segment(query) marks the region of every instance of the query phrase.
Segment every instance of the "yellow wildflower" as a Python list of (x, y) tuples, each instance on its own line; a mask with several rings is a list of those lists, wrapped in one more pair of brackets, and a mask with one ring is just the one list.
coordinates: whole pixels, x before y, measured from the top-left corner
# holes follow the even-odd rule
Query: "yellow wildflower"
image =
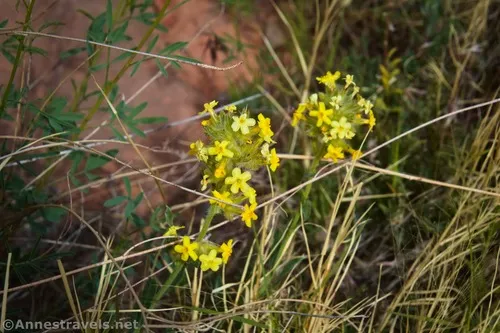
[(225, 264), (227, 264), (229, 258), (232, 254), (232, 251), (233, 241), (231, 238), (227, 243), (223, 243), (220, 247), (218, 251), (222, 253), (222, 262)]
[(370, 130), (372, 130), (376, 123), (376, 119), (372, 110), (370, 110), (369, 114), (369, 118), (368, 123)]
[[(224, 201), (228, 203), (233, 203), (231, 199), (228, 197), (230, 197), (230, 193), (227, 191), (221, 193), (216, 190), (212, 191), (213, 196), (217, 199)], [(226, 206), (226, 203), (225, 203), (211, 199), (209, 200), (210, 204), (215, 204), (222, 208), (223, 210)]]
[(356, 85), (355, 84), (353, 79), (354, 79), (353, 75), (348, 75), (350, 74), (346, 75), (345, 79), (346, 83), (344, 89), (346, 89), (352, 84)]
[(214, 147), (210, 147), (208, 150), (209, 155), (216, 155), (216, 161), (219, 161), (224, 157), (232, 158), (234, 155), (234, 153), (228, 149), (227, 148), (229, 141), (225, 140), (221, 141), (223, 142), (215, 141), (214, 145), (216, 145)]
[(243, 221), (248, 226), (246, 227), (251, 227), (252, 223), (253, 220), (257, 220), (258, 216), (255, 214), (256, 204), (252, 204), (249, 206), (250, 205), (245, 205), (243, 211), (241, 215), (241, 217)]
[(336, 71), (335, 74), (332, 74), (329, 70), (326, 75), (319, 77), (316, 78), (320, 83), (325, 84), (328, 88), (332, 90), (335, 88), (335, 84), (338, 79), (340, 78), (341, 74), (339, 71)]
[(353, 89), (353, 94), (352, 92), (351, 98), (353, 98), (359, 93), (360, 89), (358, 86), (355, 86)]
[(266, 159), (266, 163), (269, 163), (270, 152), (269, 148), (269, 144), (266, 143), (262, 145), (261, 152), (262, 156)]
[(311, 105), (312, 103), (312, 106), (316, 106), (318, 102), (318, 94), (316, 93), (314, 93), (309, 96), (309, 101)]
[(234, 105), (229, 105), (227, 106), (223, 109), (230, 113), (234, 113), (237, 109), (238, 108)]
[(339, 110), (341, 106), (342, 100), (342, 95), (332, 96), (330, 104), (337, 110)]
[(249, 186), (246, 182), (251, 179), (251, 175), (250, 172), (246, 171), (242, 173), (240, 168), (234, 168), (232, 171), (232, 176), (226, 178), (225, 180), (225, 184), (230, 185), (231, 185), (231, 189), (230, 187), (231, 192), (235, 194), (239, 191), (245, 192)]
[(227, 163), (223, 162), (219, 164), (219, 165), (216, 169), (214, 173), (214, 176), (217, 178), (221, 178), (225, 177), (226, 173), (225, 166), (226, 168), (226, 164)]
[(249, 133), (249, 127), (253, 127), (256, 123), (255, 119), (251, 118), (250, 117), (249, 119), (247, 114), (243, 114), (238, 117), (237, 116), (233, 116), (233, 120), (234, 120), (231, 126), (234, 132), (241, 130), (242, 134), (246, 135), (247, 134)]
[(278, 156), (277, 155), (276, 150), (274, 147), (270, 152), (268, 144), (263, 144), (261, 151), (262, 155), (266, 160), (266, 164), (270, 165), (270, 169), (274, 172), (279, 165), (280, 160)]
[(357, 104), (358, 106), (363, 107), (365, 106), (366, 101), (365, 99), (361, 97), (358, 101)]
[(203, 191), (205, 191), (209, 183), (209, 177), (208, 175), (204, 175), (202, 180), (201, 181), (202, 188), (200, 189)]
[(250, 186), (248, 186), (248, 187), (243, 193), (245, 197), (249, 199), (250, 204), (252, 204), (256, 203), (256, 190)]
[(290, 124), (294, 127), (296, 127), (301, 120), (305, 120), (304, 112), (306, 109), (306, 104), (302, 103), (300, 103), (298, 107), (294, 113), (293, 114), (292, 124)]
[(177, 236), (177, 231), (184, 228), (184, 226), (170, 226), (167, 231), (163, 234), (164, 237), (175, 236)]
[(190, 258), (195, 261), (198, 259), (198, 254), (194, 251), (199, 248), (199, 244), (195, 242), (191, 243), (190, 239), (188, 236), (184, 236), (183, 239), (182, 244), (183, 245), (179, 244), (174, 247), (174, 251), (181, 254), (181, 260), (186, 261)]
[(352, 125), (348, 122), (347, 121), (346, 117), (340, 117), (342, 118), (338, 121), (333, 121), (331, 124), (332, 128), (330, 132), (331, 135), (333, 139), (339, 138), (340, 139), (345, 139), (343, 138), (351, 139), (355, 134), (351, 129)]
[(323, 102), (319, 102), (318, 105), (318, 109), (313, 111), (310, 111), (310, 116), (319, 118), (318, 119), (316, 125), (317, 127), (321, 127), (322, 123), (331, 124), (331, 120), (329, 117), (333, 114), (333, 110), (331, 109), (325, 109), (325, 105)]
[(274, 147), (271, 151), (269, 160), (270, 168), (274, 173), (280, 164), (280, 160), (278, 156), (277, 155), (276, 150)]
[(201, 267), (202, 271), (206, 271), (210, 269), (215, 272), (216, 271), (217, 271), (222, 263), (222, 259), (217, 257), (217, 251), (213, 249), (208, 255), (204, 254), (200, 255), (200, 257)]
[(201, 123), (201, 125), (205, 127), (209, 125), (210, 125), (210, 120), (203, 120)]
[(328, 149), (328, 151), (324, 156), (323, 158), (327, 159), (331, 159), (332, 161), (336, 163), (337, 162), (339, 158), (344, 158), (344, 154), (341, 147), (336, 147), (332, 145), (329, 145), (327, 149)]
[(201, 140), (197, 140), (197, 141), (190, 144), (190, 154), (195, 155), (197, 154), (199, 150), (203, 149), (204, 145), (202, 141)]
[(214, 100), (208, 103), (204, 103), (204, 110), (200, 113), (204, 113), (207, 112), (213, 117), (215, 114), (214, 107), (217, 106), (218, 102)]
[(373, 105), (370, 101), (366, 101), (364, 105), (364, 110), (365, 114), (369, 114), (372, 110)]
[(269, 143), (273, 142), (272, 137), (274, 133), (271, 129), (271, 120), (260, 113), (258, 116), (258, 125), (260, 129), (259, 136)]
[(200, 160), (206, 162), (208, 158), (207, 154), (207, 150), (204, 146), (203, 142), (199, 140), (198, 140), (195, 142), (190, 144), (190, 152), (188, 152), (192, 155), (194, 155)]

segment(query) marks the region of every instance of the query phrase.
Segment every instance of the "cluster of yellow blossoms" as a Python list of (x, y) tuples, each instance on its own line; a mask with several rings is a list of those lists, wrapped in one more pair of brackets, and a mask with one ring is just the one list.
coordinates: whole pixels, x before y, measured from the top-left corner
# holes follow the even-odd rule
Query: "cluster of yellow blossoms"
[[(203, 178), (201, 182), (203, 191), (210, 187), (211, 193), (216, 199), (209, 202), (228, 218), (240, 215), (245, 224), (250, 228), (253, 221), (258, 219), (255, 211), (257, 206), (255, 189), (249, 183), (252, 178), (251, 172), (267, 165), (274, 172), (280, 163), (275, 148), (271, 148), (274, 133), (271, 129), (271, 120), (260, 113), (256, 120), (251, 117), (247, 109), (238, 111), (235, 105), (227, 106), (221, 113), (215, 113), (214, 108), (219, 102), (214, 101), (204, 104), (204, 113), (210, 113), (210, 118), (201, 122), (210, 142), (206, 146), (200, 139), (190, 145), (190, 153), (198, 158), (204, 165)], [(236, 205), (244, 205), (243, 211)]]
[[(186, 262), (190, 259), (195, 262), (199, 260), (202, 271), (212, 270), (213, 271), (217, 271), (222, 264), (227, 264), (228, 260), (232, 253), (233, 240), (232, 239), (220, 246), (217, 246), (207, 241), (197, 242), (192, 242), (188, 236), (184, 236), (182, 239), (182, 244), (178, 244), (174, 248), (175, 253), (179, 256), (181, 260)], [(218, 253), (220, 253), (221, 257), (218, 257)]]
[(297, 126), (301, 123), (305, 123), (305, 128), (307, 135), (313, 138), (322, 137), (322, 141), (317, 148), (319, 152), (325, 159), (329, 159), (335, 162), (344, 158), (344, 153), (349, 152), (354, 160), (361, 156), (361, 152), (352, 148), (349, 142), (358, 132), (361, 125), (368, 125), (370, 132), (375, 125), (376, 120), (372, 109), (374, 105), (359, 94), (360, 89), (354, 81), (353, 75), (346, 75), (343, 80), (344, 84), (340, 86), (337, 82), (341, 77), (341, 73), (337, 71), (333, 75), (330, 71), (325, 75), (316, 79), (327, 87), (324, 93), (315, 93), (311, 95), (306, 103), (301, 103), (293, 115), (292, 126)]

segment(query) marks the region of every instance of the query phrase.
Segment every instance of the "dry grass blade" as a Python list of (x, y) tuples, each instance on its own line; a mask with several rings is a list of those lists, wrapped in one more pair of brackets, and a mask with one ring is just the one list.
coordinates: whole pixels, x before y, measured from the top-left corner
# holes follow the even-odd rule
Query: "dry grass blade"
[(65, 271), (64, 267), (61, 261), (62, 260), (57, 260), (58, 267), (61, 274), (61, 276), (68, 301), (72, 311), (77, 321), (80, 321), (80, 324), (82, 324), (78, 315), (79, 311), (77, 311), (77, 307), (76, 307), (71, 289)]
[(4, 278), (5, 278), (3, 290), (2, 304), (2, 308), (0, 318), (0, 326), (2, 333), (4, 330), (4, 324), (6, 319), (7, 303), (7, 299), (9, 286), (10, 270), (10, 266), (12, 257), (12, 253), (8, 254), (6, 270)]

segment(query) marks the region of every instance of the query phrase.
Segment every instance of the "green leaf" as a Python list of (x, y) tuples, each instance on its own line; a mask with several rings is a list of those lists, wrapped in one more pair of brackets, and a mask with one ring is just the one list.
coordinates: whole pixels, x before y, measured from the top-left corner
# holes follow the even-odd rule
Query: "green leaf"
[[(93, 154), (91, 155), (90, 155), (86, 162), (84, 169), (86, 172), (94, 170), (103, 166), (110, 161), (111, 161), (111, 158), (107, 156), (104, 156)], [(117, 156), (118, 150), (114, 149), (115, 150), (110, 150), (105, 153), (108, 155), (113, 157)]]
[(93, 181), (99, 178), (99, 176), (95, 175), (94, 174), (90, 172), (84, 171), (85, 176), (89, 179), (87, 180)]
[(132, 77), (136, 72), (139, 68), (139, 67), (142, 63), (145, 60), (143, 59), (138, 61), (133, 65), (132, 73), (131, 71), (130, 77)]
[(143, 199), (144, 197), (144, 193), (142, 192), (140, 193), (139, 193), (137, 197), (133, 200), (135, 207), (137, 207)]
[(114, 85), (109, 94), (109, 99), (113, 104), (115, 100), (118, 95), (118, 91), (119, 89), (118, 85)]
[(104, 207), (111, 207), (116, 206), (120, 204), (128, 199), (128, 197), (124, 196), (116, 196), (116, 197), (109, 199), (104, 202)]
[(90, 67), (89, 70), (92, 72), (97, 72), (104, 69), (110, 65), (106, 62), (105, 63), (96, 65)]
[[(129, 119), (130, 120), (134, 118), (147, 107), (147, 102), (144, 102), (140, 104), (132, 109), (132, 110), (129, 114), (128, 120)], [(122, 105), (125, 106), (125, 104)]]
[(154, 59), (156, 64), (158, 68), (165, 78), (168, 78), (168, 73), (165, 68), (163, 64), (160, 62), (158, 58), (156, 58)]
[(176, 216), (175, 212), (174, 214), (170, 207), (166, 206), (165, 209), (164, 215), (165, 221), (168, 225), (173, 225), (174, 219)]
[(111, 0), (107, 0), (106, 11), (106, 24), (108, 28), (108, 32), (110, 32), (112, 27), (113, 19), (112, 3)]
[(168, 33), (169, 29), (168, 31), (168, 28), (160, 23), (160, 24), (157, 25), (156, 28), (158, 30), (165, 33)]
[(123, 179), (126, 191), (129, 197), (131, 196), (131, 191), (132, 193), (130, 179), (127, 177), (126, 177)]
[(145, 13), (141, 13), (137, 18), (139, 20), (143, 20), (141, 21), (147, 24), (152, 24), (155, 18), (156, 18), (156, 14), (151, 12), (143, 12)]
[(146, 52), (150, 53), (156, 44), (158, 40), (159, 36), (160, 35), (155, 35), (151, 41), (150, 42), (146, 50)]
[(82, 9), (77, 9), (76, 11), (82, 14), (86, 17), (91, 21), (95, 20), (94, 19), (94, 16), (92, 15), (88, 12)]
[(92, 22), (89, 28), (87, 33), (89, 41), (90, 40), (92, 40), (97, 42), (101, 42), (101, 43), (105, 41), (106, 35), (104, 27), (106, 22), (106, 18), (105, 13), (103, 13), (95, 18)]
[(60, 58), (63, 60), (70, 57), (74, 56), (81, 52), (84, 52), (86, 49), (86, 47), (76, 47), (78, 48), (74, 48), (61, 52), (60, 54)]
[(129, 37), (125, 35), (125, 32), (128, 26), (128, 21), (125, 22), (125, 23), (121, 25), (109, 34), (108, 39), (111, 43), (117, 43), (121, 41), (130, 39)]
[(60, 221), (62, 217), (66, 215), (67, 211), (64, 209), (60, 207), (43, 207), (41, 213), (42, 211), (42, 216), (49, 221), (52, 222), (56, 223)]
[(124, 138), (124, 135), (119, 132), (115, 127), (111, 126), (108, 128), (110, 128), (115, 136), (115, 139), (121, 141), (126, 142), (126, 138)]
[(40, 48), (31, 46), (32, 47), (27, 47), (25, 48), (25, 52), (32, 54), (39, 54), (43, 56), (47, 56), (48, 53), (44, 50)]
[(137, 228), (142, 228), (146, 225), (145, 221), (136, 214), (135, 213), (131, 213), (132, 220), (134, 224)]
[(53, 130), (57, 132), (61, 132), (64, 131), (63, 127), (59, 124), (57, 120), (51, 117), (48, 117), (47, 119), (49, 123)]
[(146, 137), (145, 133), (137, 127), (132, 123), (127, 121), (124, 121), (124, 122), (132, 133), (143, 138)]
[(83, 118), (84, 116), (83, 114), (66, 112), (65, 113), (61, 113), (56, 115), (57, 120), (62, 121), (72, 122), (73, 121), (77, 121)]
[(4, 28), (8, 23), (8, 19), (6, 19), (0, 22), (0, 28)]
[(15, 62), (15, 57), (8, 52), (4, 49), (2, 47), (1, 51), (4, 57), (12, 64), (16, 63)]
[(46, 29), (50, 27), (55, 27), (64, 26), (65, 24), (61, 22), (57, 21), (52, 21), (54, 22), (47, 22), (41, 25), (39, 29), (38, 28), (39, 32), (41, 32)]
[(128, 202), (125, 208), (124, 212), (124, 216), (127, 218), (129, 218), (136, 207), (133, 201), (128, 201)]
[(165, 123), (169, 120), (165, 117), (144, 117), (135, 120), (135, 123), (140, 124), (150, 124), (161, 123)]
[[(82, 184), (74, 175), (70, 173), (69, 176), (69, 178), (72, 184), (78, 187), (82, 185)], [(88, 193), (86, 192), (89, 190), (85, 189), (81, 191), (84, 193)]]
[(176, 42), (169, 45), (160, 51), (160, 54), (163, 55), (167, 55), (179, 50), (180, 50), (186, 47), (188, 43), (186, 42)]

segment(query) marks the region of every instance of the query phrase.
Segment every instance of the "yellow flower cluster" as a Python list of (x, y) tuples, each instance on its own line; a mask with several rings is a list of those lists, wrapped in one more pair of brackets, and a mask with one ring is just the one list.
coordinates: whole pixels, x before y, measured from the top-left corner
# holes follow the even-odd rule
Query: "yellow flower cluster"
[(370, 131), (375, 127), (376, 120), (372, 109), (374, 105), (359, 94), (360, 88), (356, 85), (353, 75), (346, 74), (343, 85), (338, 83), (342, 76), (339, 70), (333, 74), (328, 71), (326, 75), (317, 78), (318, 82), (326, 86), (326, 91), (312, 94), (305, 103), (300, 103), (293, 115), (292, 126), (297, 126), (304, 122), (307, 135), (312, 138), (323, 137), (318, 149), (320, 154), (325, 158), (336, 162), (344, 157), (345, 152), (349, 152), (355, 161), (362, 155), (360, 151), (352, 148), (349, 141), (359, 133), (361, 126), (367, 124)]
[[(271, 120), (262, 114), (257, 115), (257, 119), (252, 118), (247, 109), (239, 110), (233, 105), (226, 107), (223, 112), (218, 113), (213, 110), (219, 102), (213, 101), (205, 104), (203, 113), (210, 113), (210, 119), (203, 121), (204, 130), (210, 142), (206, 146), (200, 139), (190, 145), (190, 153), (198, 158), (204, 165), (203, 177), (201, 183), (203, 192), (210, 187), (212, 196), (216, 199), (209, 200), (211, 204), (216, 207), (229, 219), (239, 214), (245, 224), (250, 227), (257, 218), (255, 211), (257, 205), (256, 200), (256, 191), (250, 184), (252, 177), (252, 172), (263, 166), (267, 166), (274, 172), (281, 163), (275, 149), (270, 146), (274, 144), (273, 137), (274, 133), (271, 128)], [(244, 205), (243, 211), (233, 204)]]
[[(179, 255), (181, 260), (186, 262), (190, 259), (194, 262), (199, 261), (202, 271), (212, 270), (213, 271), (217, 271), (222, 264), (227, 264), (228, 260), (232, 253), (233, 241), (232, 239), (227, 242), (219, 246), (216, 246), (208, 242), (192, 242), (188, 236), (184, 236), (182, 239), (182, 244), (179, 244), (174, 247), (174, 252)], [(220, 253), (221, 257), (218, 257), (218, 253)]]

